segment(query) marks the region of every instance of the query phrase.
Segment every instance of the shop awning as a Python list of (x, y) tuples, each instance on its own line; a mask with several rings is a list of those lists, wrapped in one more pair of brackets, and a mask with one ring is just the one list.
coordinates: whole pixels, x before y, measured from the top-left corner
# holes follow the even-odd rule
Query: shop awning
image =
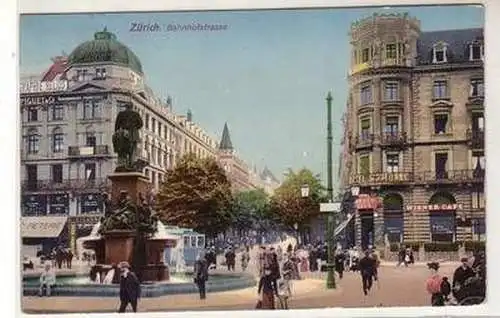
[(360, 194), (356, 200), (355, 202), (357, 210), (374, 210), (378, 208), (382, 205), (382, 201), (380, 197), (376, 196), (372, 196), (365, 194)]
[(63, 216), (53, 217), (48, 216), (46, 217), (21, 217), (21, 238), (53, 238), (58, 237), (61, 233), (67, 221), (67, 217)]

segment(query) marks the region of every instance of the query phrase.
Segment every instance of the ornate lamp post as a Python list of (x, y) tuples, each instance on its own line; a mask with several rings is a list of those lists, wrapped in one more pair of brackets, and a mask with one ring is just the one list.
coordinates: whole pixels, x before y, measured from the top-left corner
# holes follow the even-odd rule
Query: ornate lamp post
[(337, 202), (332, 204), (331, 200), (329, 203), (320, 203), (320, 212), (327, 213), (328, 218), (327, 227), (327, 234), (326, 232), (327, 240), (327, 248), (328, 256), (327, 267), (328, 271), (326, 284), (327, 289), (335, 289), (336, 287), (334, 268), (334, 252), (333, 250), (335, 246), (335, 234), (334, 232), (336, 224), (336, 214), (340, 211), (341, 203)]

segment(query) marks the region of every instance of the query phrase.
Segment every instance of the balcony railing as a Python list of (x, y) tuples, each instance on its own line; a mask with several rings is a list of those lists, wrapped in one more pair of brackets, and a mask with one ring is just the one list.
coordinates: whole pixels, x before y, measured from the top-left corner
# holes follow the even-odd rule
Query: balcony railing
[(94, 146), (72, 146), (68, 147), (68, 156), (71, 157), (77, 157), (98, 156), (105, 156), (110, 154), (108, 145), (98, 145)]
[(403, 146), (408, 143), (407, 142), (407, 133), (405, 132), (386, 132), (381, 134), (381, 141), (382, 145), (391, 146)]
[(445, 183), (468, 182), (484, 182), (484, 177), (485, 173), (484, 169), (476, 169), (474, 170), (462, 170), (440, 171), (429, 171), (421, 173), (417, 173), (415, 176), (415, 181), (425, 183), (436, 183), (441, 184)]
[(468, 129), (466, 133), (466, 136), (469, 146), (472, 149), (484, 149), (484, 141), (485, 135), (484, 131)]
[(355, 143), (356, 147), (356, 148), (360, 148), (372, 146), (374, 141), (374, 134), (370, 134), (372, 133), (368, 134), (362, 134), (356, 137)]
[(355, 184), (364, 186), (379, 185), (393, 185), (410, 183), (413, 181), (413, 177), (412, 173), (406, 172), (384, 172), (386, 173), (381, 173), (361, 174), (355, 175), (350, 178), (350, 184)]
[(108, 180), (104, 178), (100, 178), (98, 179), (91, 180), (73, 179), (69, 179), (58, 182), (51, 180), (23, 180), (21, 184), (21, 191), (32, 192), (50, 191), (59, 190), (63, 191), (74, 190), (97, 189), (104, 188), (108, 186)]

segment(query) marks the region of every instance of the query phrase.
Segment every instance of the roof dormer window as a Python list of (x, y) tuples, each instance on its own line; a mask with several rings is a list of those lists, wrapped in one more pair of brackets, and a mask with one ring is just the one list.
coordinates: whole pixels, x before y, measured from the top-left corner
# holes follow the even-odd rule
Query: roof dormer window
[(473, 43), (469, 44), (469, 59), (470, 61), (474, 61), (481, 60), (483, 57), (483, 45), (480, 43), (474, 42), (476, 43)]
[(433, 50), (433, 63), (446, 63), (447, 61), (447, 46), (446, 44), (441, 42), (434, 45)]

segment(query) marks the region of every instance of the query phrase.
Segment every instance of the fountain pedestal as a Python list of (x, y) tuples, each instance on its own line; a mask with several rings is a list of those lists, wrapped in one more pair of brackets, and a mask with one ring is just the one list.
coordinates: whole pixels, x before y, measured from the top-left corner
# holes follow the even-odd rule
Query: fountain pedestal
[(102, 234), (104, 241), (104, 264), (118, 264), (122, 261), (132, 262), (134, 246), (134, 242), (136, 235), (135, 231), (121, 230), (111, 231), (103, 233)]

